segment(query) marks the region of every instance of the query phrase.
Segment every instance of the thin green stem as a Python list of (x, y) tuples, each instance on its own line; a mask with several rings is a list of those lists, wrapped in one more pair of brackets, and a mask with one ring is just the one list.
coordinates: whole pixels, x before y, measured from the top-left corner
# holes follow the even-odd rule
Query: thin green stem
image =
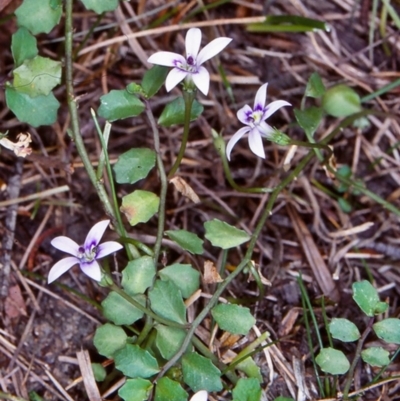
[(174, 164), (168, 174), (168, 179), (172, 178), (178, 169), (183, 158), (184, 154), (187, 144), (189, 136), (190, 127), (191, 113), (192, 106), (195, 96), (196, 91), (189, 91), (185, 90), (183, 93), (184, 103), (185, 103), (184, 124), (184, 128), (181, 145), (180, 149)]

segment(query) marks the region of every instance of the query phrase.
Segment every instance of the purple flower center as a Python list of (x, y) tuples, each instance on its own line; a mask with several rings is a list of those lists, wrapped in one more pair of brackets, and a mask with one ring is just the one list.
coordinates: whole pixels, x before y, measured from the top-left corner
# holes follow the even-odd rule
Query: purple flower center
[(246, 118), (247, 124), (253, 127), (258, 125), (262, 120), (263, 122), (263, 117), (265, 112), (264, 108), (260, 105), (257, 105), (254, 110), (248, 111), (246, 113)]
[(98, 251), (98, 247), (96, 243), (93, 243), (88, 247), (85, 249), (84, 245), (79, 247), (77, 258), (78, 257), (82, 263), (89, 263), (96, 259)]

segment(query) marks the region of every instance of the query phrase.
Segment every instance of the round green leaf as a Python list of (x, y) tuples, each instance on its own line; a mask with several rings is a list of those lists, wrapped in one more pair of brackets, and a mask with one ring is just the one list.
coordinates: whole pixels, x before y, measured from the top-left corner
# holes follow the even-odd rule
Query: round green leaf
[(155, 164), (156, 156), (155, 152), (147, 148), (134, 148), (120, 155), (117, 161), (113, 167), (117, 182), (121, 184), (133, 184), (146, 177)]
[(121, 212), (125, 214), (131, 226), (133, 226), (139, 223), (144, 223), (148, 221), (152, 217), (153, 217), (158, 210), (159, 206), (159, 197), (153, 193), (147, 191), (141, 190), (137, 190), (132, 193), (127, 195), (122, 198)]
[[(103, 311), (103, 315), (109, 320), (113, 322), (117, 325), (129, 325), (142, 318), (144, 313), (138, 309), (116, 292), (112, 291), (108, 295), (102, 302)], [(144, 296), (135, 296), (134, 298), (143, 305), (145, 305), (145, 300)]]
[(373, 329), (378, 337), (386, 342), (391, 343), (400, 344), (400, 319), (394, 318), (388, 318), (374, 324)]
[(92, 363), (91, 365), (94, 377), (97, 382), (103, 382), (107, 375), (107, 373), (104, 367), (99, 363)]
[(37, 43), (36, 38), (30, 34), (28, 30), (24, 27), (20, 27), (12, 36), (11, 50), (13, 56), (14, 62), (17, 67), (21, 65), (25, 59), (29, 59), (34, 57), (38, 55)]
[(121, 327), (108, 323), (97, 328), (93, 341), (94, 345), (99, 353), (100, 354), (105, 356), (108, 358), (113, 358), (114, 353), (118, 350), (122, 348), (126, 345), (127, 336), (125, 332)]
[(238, 229), (224, 222), (217, 219), (212, 220), (207, 222), (204, 225), (206, 232), (205, 237), (211, 242), (213, 246), (217, 246), (223, 249), (227, 249), (235, 247), (240, 245), (243, 243), (248, 241), (250, 237), (245, 231)]
[(237, 305), (231, 304), (219, 304), (211, 310), (212, 315), (218, 324), (221, 329), (229, 332), (233, 334), (239, 334), (246, 335), (251, 328), (256, 322), (255, 318), (251, 314), (248, 308)]
[(159, 275), (163, 281), (167, 280), (171, 280), (180, 290), (182, 294), (183, 298), (187, 298), (195, 292), (199, 288), (200, 284), (200, 273), (189, 264), (173, 264), (159, 271)]
[(366, 349), (361, 352), (361, 356), (364, 362), (365, 362), (372, 366), (380, 367), (387, 366), (390, 362), (389, 356), (389, 352), (384, 349), (381, 347), (372, 347)]
[(53, 1), (55, 0), (24, 0), (22, 4), (15, 12), (19, 26), (23, 26), (30, 30), (35, 35), (39, 33), (49, 33), (55, 25), (59, 23), (62, 13), (62, 4), (61, 0)]
[(156, 345), (161, 354), (164, 359), (168, 360), (174, 356), (179, 350), (186, 336), (186, 331), (182, 329), (157, 324), (156, 327), (157, 332), (156, 341)]
[(348, 342), (357, 341), (360, 337), (360, 333), (356, 325), (350, 321), (346, 319), (342, 318), (333, 318), (329, 326), (330, 333), (331, 333), (333, 338), (340, 340), (344, 342)]
[[(185, 104), (183, 97), (179, 97), (174, 100), (171, 103), (167, 104), (159, 118), (158, 123), (163, 126), (168, 127), (175, 124), (184, 124)], [(194, 100), (192, 105), (190, 122), (194, 120), (202, 113), (204, 108), (200, 103)]]
[(111, 90), (108, 94), (101, 96), (100, 101), (101, 101), (101, 105), (98, 110), (98, 114), (104, 118), (111, 122), (120, 119), (137, 116), (144, 110), (145, 106), (134, 94), (130, 94), (127, 90)]
[(148, 98), (149, 98), (155, 95), (164, 83), (168, 74), (170, 69), (164, 66), (155, 65), (145, 72), (141, 85), (142, 88)]
[(193, 254), (203, 254), (204, 252), (203, 246), (203, 242), (197, 235), (186, 230), (169, 230), (165, 232), (168, 237), (175, 242), (182, 248), (188, 251)]
[(359, 95), (352, 89), (344, 84), (340, 84), (329, 89), (325, 92), (322, 98), (322, 106), (326, 113), (332, 116), (337, 117), (345, 117), (355, 113), (361, 111), (361, 103)]
[(261, 397), (261, 392), (262, 392), (260, 384), (258, 380), (254, 378), (240, 378), (232, 392), (233, 394), (233, 401), (260, 401)]
[(195, 392), (202, 390), (205, 390), (209, 392), (215, 391), (219, 391), (222, 389), (222, 385), (220, 377), (221, 373), (212, 363), (209, 359), (202, 356), (194, 352), (188, 353), (183, 356), (182, 361), (183, 378), (185, 383)]
[(104, 12), (110, 11), (114, 11), (118, 6), (118, 0), (100, 0), (102, 1), (96, 0), (81, 0), (84, 5), (88, 10), (92, 10), (96, 12), (97, 14), (101, 14)]
[(137, 294), (142, 294), (153, 284), (153, 280), (156, 273), (154, 262), (152, 258), (148, 256), (144, 256), (137, 259), (130, 261), (126, 267), (122, 272), (122, 285), (127, 294), (133, 296)]
[(157, 361), (148, 351), (144, 350), (137, 345), (127, 344), (125, 347), (117, 351), (114, 358), (116, 368), (123, 372), (124, 375), (133, 378), (148, 378), (158, 373), (159, 369)]
[(151, 382), (147, 380), (140, 378), (135, 379), (130, 379), (126, 380), (125, 384), (119, 389), (118, 394), (124, 401), (147, 401), (149, 398), (151, 390), (153, 386)]
[(350, 366), (350, 364), (348, 360), (342, 351), (336, 350), (332, 348), (323, 348), (320, 352), (316, 358), (316, 363), (318, 364), (322, 371), (332, 374), (343, 374), (347, 372)]
[(154, 401), (187, 401), (188, 393), (182, 388), (178, 382), (174, 381), (167, 377), (163, 377), (157, 382)]
[(373, 287), (371, 283), (365, 280), (353, 283), (352, 287), (353, 291), (353, 299), (364, 313), (368, 316), (372, 317), (375, 315), (376, 307), (380, 301), (377, 290)]

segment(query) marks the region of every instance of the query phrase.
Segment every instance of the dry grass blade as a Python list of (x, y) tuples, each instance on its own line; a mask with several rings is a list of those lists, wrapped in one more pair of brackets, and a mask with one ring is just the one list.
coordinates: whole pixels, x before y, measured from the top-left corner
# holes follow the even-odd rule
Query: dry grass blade
[(82, 376), (84, 385), (86, 390), (86, 392), (90, 401), (102, 401), (102, 398), (99, 392), (94, 376), (91, 364), (89, 353), (85, 350), (81, 350), (80, 352), (77, 352), (77, 357)]

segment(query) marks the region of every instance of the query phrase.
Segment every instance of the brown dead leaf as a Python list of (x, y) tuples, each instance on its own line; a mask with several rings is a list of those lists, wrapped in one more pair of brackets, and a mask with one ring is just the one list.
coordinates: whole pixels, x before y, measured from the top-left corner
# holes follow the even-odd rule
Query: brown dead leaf
[(207, 260), (209, 261), (205, 261), (204, 265), (204, 269), (203, 282), (206, 284), (211, 284), (223, 282), (223, 280), (219, 274), (216, 267), (213, 263), (214, 262)]
[(5, 301), (5, 312), (8, 318), (15, 319), (21, 316), (27, 316), (25, 301), (24, 301), (19, 285), (14, 286), (10, 287), (8, 292), (8, 296)]
[(178, 176), (174, 176), (174, 177), (170, 179), (170, 183), (171, 183), (175, 186), (176, 190), (182, 194), (184, 196), (188, 198), (193, 202), (196, 203), (200, 203), (200, 200), (198, 196), (187, 182), (182, 178)]

